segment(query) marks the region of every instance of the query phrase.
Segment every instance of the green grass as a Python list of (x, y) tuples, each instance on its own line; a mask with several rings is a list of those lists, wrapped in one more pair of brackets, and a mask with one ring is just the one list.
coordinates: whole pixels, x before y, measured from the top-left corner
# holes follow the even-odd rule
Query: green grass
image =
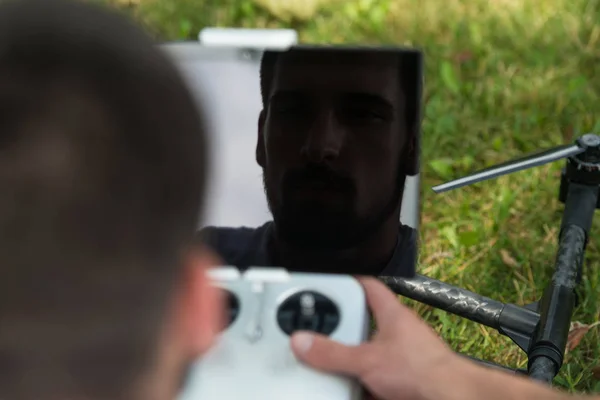
[[(551, 274), (555, 258), (557, 229), (561, 220), (562, 206), (557, 199), (561, 163), (542, 167), (444, 194), (434, 195), (430, 186), (537, 149), (564, 143), (577, 134), (592, 131), (600, 134), (600, 67), (595, 77), (595, 67), (600, 64), (600, 0), (451, 0), (441, 1), (391, 0), (327, 1), (307, 22), (279, 13), (279, 18), (249, 0), (141, 0), (142, 4), (132, 11), (158, 37), (166, 40), (194, 38), (203, 26), (290, 27), (297, 29), (303, 42), (322, 43), (393, 43), (420, 47), (426, 52), (426, 111), (423, 126), (423, 190), (422, 241), (420, 271), (425, 274), (505, 302), (524, 304), (538, 300)], [(408, 301), (456, 349), (478, 357), (514, 367), (526, 367), (526, 356), (511, 341), (492, 330), (429, 307)], [(592, 376), (592, 368), (600, 364), (600, 330), (589, 331), (578, 347), (568, 354), (556, 383), (567, 390), (579, 392), (600, 392), (600, 381)], [(582, 291), (584, 298), (576, 311), (575, 320), (591, 324), (599, 319), (600, 267), (600, 226), (596, 221), (586, 257), (587, 274)]]

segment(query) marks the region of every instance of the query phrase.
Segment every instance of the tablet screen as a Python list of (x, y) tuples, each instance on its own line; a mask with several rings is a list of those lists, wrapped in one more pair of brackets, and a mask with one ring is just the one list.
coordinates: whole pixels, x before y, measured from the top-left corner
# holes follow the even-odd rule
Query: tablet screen
[[(211, 127), (213, 153), (208, 202), (201, 227), (260, 228), (274, 220), (273, 207), (280, 221), (280, 230), (288, 230), (291, 240), (296, 236), (313, 237), (304, 244), (315, 247), (331, 245), (340, 248), (376, 231), (378, 226), (393, 215), (398, 205), (396, 224), (408, 227), (403, 239), (415, 243), (419, 219), (419, 167), (422, 69), (420, 52), (409, 49), (363, 49), (297, 46), (283, 52), (206, 47), (193, 43), (166, 45), (180, 67), (203, 108)], [(402, 247), (413, 249), (415, 254), (405, 259), (416, 260), (416, 247), (407, 243)]]

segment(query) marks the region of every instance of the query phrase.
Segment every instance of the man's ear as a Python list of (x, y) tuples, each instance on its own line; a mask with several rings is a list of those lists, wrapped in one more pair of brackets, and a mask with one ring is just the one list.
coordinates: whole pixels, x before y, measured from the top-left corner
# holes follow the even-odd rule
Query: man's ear
[(411, 134), (407, 143), (408, 148), (406, 154), (407, 158), (406, 167), (406, 174), (409, 176), (416, 176), (419, 172), (419, 158), (420, 152), (419, 139), (419, 135), (417, 130), (413, 128), (412, 131), (413, 133)]
[(258, 123), (257, 139), (256, 152), (256, 161), (260, 167), (265, 168), (266, 162), (266, 153), (264, 141), (264, 127), (266, 115), (264, 108), (259, 114)]
[(179, 331), (184, 345), (190, 357), (198, 357), (205, 353), (212, 345), (215, 338), (224, 326), (225, 319), (225, 306), (223, 292), (212, 285), (208, 276), (208, 270), (219, 265), (219, 258), (207, 248), (203, 246), (192, 250), (187, 257), (184, 278), (180, 288), (181, 292), (176, 305), (177, 309)]

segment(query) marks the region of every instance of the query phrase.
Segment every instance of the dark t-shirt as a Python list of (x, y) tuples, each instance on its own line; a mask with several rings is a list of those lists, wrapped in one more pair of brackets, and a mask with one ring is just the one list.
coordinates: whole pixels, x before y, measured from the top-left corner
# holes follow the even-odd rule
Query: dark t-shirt
[[(274, 266), (269, 257), (268, 244), (273, 227), (272, 222), (268, 222), (257, 228), (240, 227), (236, 228), (226, 227), (216, 227), (210, 226), (203, 229), (199, 232), (199, 238), (219, 255), (225, 264), (243, 269), (253, 266)], [(413, 277), (415, 272), (417, 249), (417, 239), (416, 230), (408, 226), (400, 224), (397, 244), (391, 259), (381, 272), (379, 276), (390, 276)]]

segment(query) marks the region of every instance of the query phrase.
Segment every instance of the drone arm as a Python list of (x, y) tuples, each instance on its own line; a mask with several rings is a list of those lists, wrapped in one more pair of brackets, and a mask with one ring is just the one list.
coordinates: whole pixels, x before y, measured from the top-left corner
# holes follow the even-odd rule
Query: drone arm
[(410, 279), (395, 277), (379, 277), (394, 293), (451, 313), (497, 330), (501, 333), (509, 337), (522, 349), (526, 352), (539, 320), (539, 313), (530, 309), (512, 304), (505, 304), (501, 302), (443, 282), (418, 274), (414, 278)]
[(398, 294), (417, 301), (468, 319), (486, 326), (498, 329), (500, 315), (504, 307), (503, 303), (454, 286), (429, 277), (417, 274), (414, 278), (408, 279), (396, 277), (379, 277), (391, 290)]
[(529, 375), (535, 379), (550, 383), (561, 368), (562, 364), (573, 311), (576, 303), (576, 290), (582, 275), (582, 266), (586, 244), (598, 198), (598, 185), (586, 185), (570, 182), (559, 239), (559, 248), (555, 264), (555, 272), (550, 283), (544, 292), (540, 305), (540, 322), (528, 353), (529, 359)]

